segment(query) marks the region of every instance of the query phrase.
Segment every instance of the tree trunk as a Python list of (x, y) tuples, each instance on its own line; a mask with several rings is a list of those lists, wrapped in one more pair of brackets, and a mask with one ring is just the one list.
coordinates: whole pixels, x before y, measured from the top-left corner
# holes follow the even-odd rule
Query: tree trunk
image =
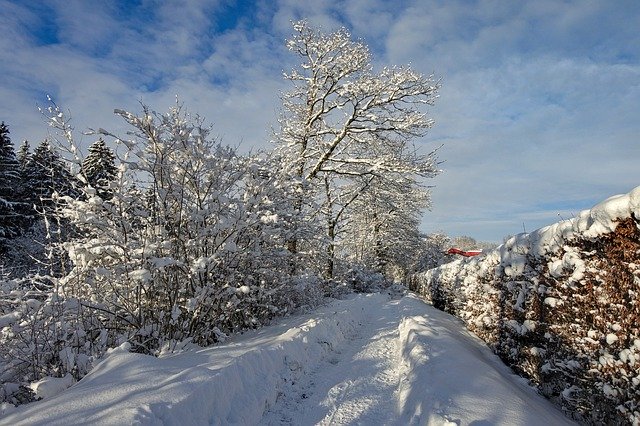
[(331, 187), (329, 178), (325, 176), (324, 183), (325, 183), (326, 207), (325, 215), (327, 223), (327, 234), (328, 244), (326, 250), (327, 260), (325, 272), (325, 278), (329, 279), (333, 278), (334, 270), (335, 242), (335, 234), (337, 222), (337, 218), (334, 218), (333, 207), (333, 201), (331, 197)]
[(377, 272), (383, 273), (386, 263), (385, 255), (385, 251), (382, 240), (380, 235), (381, 225), (377, 213), (374, 213), (374, 227), (373, 231), (374, 235), (374, 255), (376, 260), (375, 263), (375, 268)]
[(335, 243), (335, 231), (336, 221), (330, 220), (328, 224), (328, 230), (327, 234), (329, 242), (327, 248), (327, 261), (325, 273), (325, 278), (329, 279), (333, 278), (334, 270)]

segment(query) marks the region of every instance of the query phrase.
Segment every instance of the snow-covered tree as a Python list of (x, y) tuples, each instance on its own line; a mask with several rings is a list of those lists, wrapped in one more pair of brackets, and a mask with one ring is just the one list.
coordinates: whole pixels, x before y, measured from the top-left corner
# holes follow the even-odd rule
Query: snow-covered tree
[(22, 230), (24, 234), (20, 239), (13, 241), (17, 244), (11, 249), (12, 265), (21, 270), (40, 271), (55, 275), (59, 274), (64, 270), (65, 257), (53, 247), (64, 240), (71, 231), (71, 227), (58, 214), (57, 198), (61, 196), (78, 196), (78, 182), (71, 173), (66, 163), (47, 139), (42, 142), (38, 145), (32, 154), (28, 154), (28, 145), (24, 144), (20, 152), (19, 160), (20, 178), (16, 188), (16, 193), (20, 195), (21, 201), (20, 207)]
[[(422, 154), (411, 146), (411, 140), (424, 134), (433, 124), (419, 107), (433, 104), (439, 84), (432, 76), (425, 77), (408, 67), (390, 67), (375, 73), (371, 64), (371, 55), (366, 45), (353, 39), (345, 28), (330, 34), (325, 34), (309, 26), (306, 21), (294, 23), (294, 34), (286, 46), (300, 58), (301, 65), (285, 76), (295, 87), (282, 97), (283, 111), (276, 139), (279, 154), (283, 159), (283, 173), (291, 176), (297, 191), (293, 201), (294, 210), (307, 221), (323, 216), (326, 232), (324, 243), (328, 257), (325, 274), (330, 277), (335, 249), (335, 227), (350, 204), (361, 195), (356, 186), (367, 185), (368, 180), (378, 183), (395, 174), (425, 177), (431, 177), (437, 172), (434, 153)], [(299, 239), (293, 238), (287, 246), (294, 253), (298, 252)], [(324, 214), (319, 214), (313, 203), (321, 205)]]
[(36, 213), (33, 207), (33, 200), (31, 192), (26, 183), (26, 176), (27, 164), (30, 158), (28, 143), (25, 141), (18, 151), (17, 155), (13, 154), (11, 145), (7, 143), (8, 137), (7, 132), (1, 132), (7, 139), (3, 140), (2, 166), (0, 164), (0, 185), (1, 199), (5, 201), (0, 204), (0, 248), (0, 268), (8, 272), (13, 277), (21, 277), (30, 272), (40, 271), (37, 259), (44, 259), (42, 242), (44, 233), (40, 221), (35, 219)]
[(5, 245), (7, 240), (19, 234), (20, 226), (20, 203), (19, 194), (17, 190), (20, 182), (20, 169), (13, 145), (9, 136), (9, 130), (3, 121), (0, 125), (0, 254), (4, 251)]
[(64, 161), (48, 139), (45, 139), (37, 146), (26, 165), (25, 174), (25, 184), (31, 198), (31, 203), (39, 207), (41, 206), (47, 209), (51, 209), (53, 205), (52, 199), (52, 195), (56, 193), (62, 196), (67, 195), (77, 195), (76, 187), (77, 183)]
[(447, 251), (452, 247), (451, 238), (443, 232), (435, 232), (424, 236), (421, 248), (419, 251), (419, 261), (417, 267), (417, 272), (425, 271), (434, 268), (443, 264), (451, 257), (447, 255)]
[(29, 187), (28, 182), (29, 176), (28, 169), (32, 156), (29, 143), (26, 139), (18, 149), (16, 156), (19, 164), (20, 178), (19, 184), (16, 190), (19, 197), (22, 202), (20, 206), (21, 214), (24, 220), (23, 225), (24, 230), (28, 230), (32, 223), (32, 219), (35, 213), (33, 206), (33, 194)]
[(20, 164), (22, 170), (24, 170), (31, 158), (30, 145), (28, 141), (24, 140), (18, 150), (16, 155), (17, 159)]
[(345, 256), (389, 277), (400, 280), (408, 273), (412, 273), (418, 261), (421, 244), (421, 237), (419, 227), (422, 210), (429, 207), (429, 195), (410, 175), (395, 174), (385, 176), (385, 179), (372, 180), (366, 188), (360, 188), (359, 196), (348, 211), (346, 222), (342, 227), (340, 245), (345, 252)]
[(96, 190), (98, 195), (104, 198), (109, 196), (109, 184), (114, 181), (117, 174), (117, 169), (115, 163), (115, 156), (111, 149), (107, 146), (101, 137), (88, 148), (89, 153), (82, 163), (82, 173), (88, 183)]
[(13, 145), (9, 135), (9, 130), (3, 121), (0, 125), (0, 195), (5, 196), (10, 192), (13, 187), (12, 184), (19, 178), (19, 165)]
[(208, 343), (218, 340), (227, 332), (257, 325), (286, 307), (280, 298), (286, 288), (287, 279), (283, 274), (288, 259), (277, 209), (285, 202), (278, 194), (278, 183), (266, 171), (272, 166), (259, 159), (240, 157), (235, 151), (210, 138), (210, 129), (199, 119), (190, 117), (178, 105), (165, 114), (158, 114), (144, 107), (142, 115), (116, 111), (133, 129), (131, 138), (125, 140), (103, 131), (106, 136), (116, 137), (122, 156), (110, 199), (98, 198), (88, 187), (86, 197), (75, 199), (68, 197), (65, 214), (79, 231), (78, 237), (65, 245), (75, 268), (63, 281), (66, 295), (93, 302), (84, 307), (95, 310), (96, 320), (108, 328), (115, 327), (141, 351), (153, 351), (163, 342), (192, 338), (199, 343)]
[(478, 249), (478, 243), (476, 239), (472, 237), (463, 235), (464, 236), (457, 236), (452, 239), (452, 243), (453, 247), (457, 248), (464, 251)]

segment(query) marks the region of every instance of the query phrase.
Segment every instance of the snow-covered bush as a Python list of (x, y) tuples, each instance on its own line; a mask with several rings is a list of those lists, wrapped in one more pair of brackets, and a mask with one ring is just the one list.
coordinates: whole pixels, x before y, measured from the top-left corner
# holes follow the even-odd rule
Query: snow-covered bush
[(640, 420), (640, 281), (640, 186), (628, 194), (611, 198), (574, 218), (533, 232), (512, 237), (497, 249), (475, 258), (458, 260), (412, 277), (410, 287), (421, 294), (436, 306), (462, 318), (470, 329), (483, 339), (516, 371), (534, 382), (543, 394), (556, 402), (578, 420), (589, 423), (608, 424), (637, 424)]
[(385, 289), (391, 285), (392, 281), (388, 280), (382, 273), (373, 271), (369, 269), (361, 267), (360, 265), (352, 265), (354, 266), (345, 273), (343, 279), (353, 291), (363, 293), (378, 292)]
[[(263, 325), (275, 316), (317, 306), (330, 289), (312, 273), (292, 276), (294, 261), (300, 262), (304, 255), (290, 253), (284, 245), (297, 230), (291, 210), (289, 182), (280, 179), (278, 161), (268, 155), (243, 156), (209, 138), (209, 131), (198, 118), (192, 119), (177, 106), (162, 116), (144, 107), (142, 116), (117, 111), (133, 128), (126, 140), (100, 129), (101, 134), (117, 138), (119, 162), (115, 178), (101, 181), (97, 190), (82, 174), (77, 182), (77, 197), (54, 195), (44, 223), (51, 224), (42, 231), (48, 263), (63, 259), (66, 270), (57, 266), (55, 275), (10, 280), (3, 275), (0, 303), (0, 356), (1, 402), (24, 403), (36, 397), (27, 385), (43, 378), (81, 378), (107, 349), (124, 344), (138, 352), (157, 353), (181, 346), (179, 342), (193, 342), (203, 345), (222, 340), (230, 333)], [(83, 163), (64, 114), (55, 106), (51, 119), (61, 132), (68, 160), (77, 172)], [(63, 221), (72, 230), (61, 239), (58, 224)]]
[(95, 358), (101, 356), (113, 341), (109, 341), (109, 335), (106, 330), (97, 328), (91, 311), (84, 309), (81, 302), (76, 299), (65, 299), (59, 295), (56, 278), (33, 276), (25, 279), (7, 280), (0, 283), (2, 294), (0, 301), (0, 402), (7, 401), (15, 404), (27, 402), (34, 397), (27, 389), (25, 385), (45, 377), (72, 377), (79, 378), (89, 372)]
[(78, 237), (64, 244), (74, 267), (61, 281), (64, 295), (86, 301), (88, 306), (105, 313), (103, 326), (125, 334), (136, 350), (152, 353), (166, 342), (191, 339), (200, 344), (209, 344), (236, 330), (257, 326), (291, 307), (281, 293), (289, 281), (281, 272), (287, 270), (288, 255), (283, 246), (286, 220), (277, 210), (285, 203), (278, 199), (277, 182), (262, 170), (269, 165), (267, 160), (239, 156), (232, 148), (224, 146), (209, 138), (209, 131), (198, 118), (192, 119), (177, 106), (162, 116), (144, 107), (141, 116), (122, 111), (115, 111), (134, 128), (128, 140), (117, 138), (121, 158), (117, 177), (109, 189), (109, 199), (103, 199), (90, 187), (85, 188), (85, 196), (77, 199), (66, 197), (63, 212), (77, 230)]

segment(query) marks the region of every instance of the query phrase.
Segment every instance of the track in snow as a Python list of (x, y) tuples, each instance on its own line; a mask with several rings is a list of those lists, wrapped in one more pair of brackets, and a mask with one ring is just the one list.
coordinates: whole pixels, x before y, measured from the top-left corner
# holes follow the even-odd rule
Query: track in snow
[(395, 325), (398, 301), (393, 301), (380, 307), (379, 311), (369, 313), (368, 322), (360, 324), (348, 341), (330, 351), (329, 356), (324, 359), (299, 381), (291, 384), (283, 390), (275, 405), (265, 415), (261, 424), (269, 425), (292, 424), (298, 425), (307, 424), (348, 424), (359, 423), (372, 425), (392, 422), (396, 410), (394, 394), (398, 391), (401, 371), (400, 366), (399, 333)]
[(425, 304), (413, 297), (383, 302), (377, 310), (370, 310), (352, 336), (330, 352), (301, 379), (282, 388), (275, 404), (267, 410), (260, 424), (267, 425), (289, 424), (294, 425), (405, 425), (414, 424), (447, 425), (465, 424), (482, 425), (504, 424), (553, 425), (571, 423), (558, 410), (540, 396), (521, 379), (511, 373), (483, 343), (464, 328), (460, 321)]

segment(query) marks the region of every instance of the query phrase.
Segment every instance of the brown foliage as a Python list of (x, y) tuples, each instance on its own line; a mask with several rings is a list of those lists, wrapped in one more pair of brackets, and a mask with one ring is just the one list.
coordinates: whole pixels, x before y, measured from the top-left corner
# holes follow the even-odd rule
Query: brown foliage
[[(462, 318), (470, 329), (489, 344), (499, 356), (519, 374), (531, 380), (545, 396), (556, 402), (575, 419), (585, 423), (602, 424), (631, 424), (640, 422), (640, 230), (637, 218), (633, 216), (619, 221), (614, 232), (593, 239), (579, 238), (566, 242), (559, 253), (549, 253), (542, 257), (527, 254), (525, 269), (519, 277), (508, 277), (497, 259), (482, 261), (491, 262), (475, 280), (465, 279), (469, 270), (478, 272), (477, 259), (462, 263), (457, 271), (434, 270), (412, 278), (411, 288), (424, 296), (436, 306)], [(566, 255), (577, 255), (585, 268), (579, 279), (570, 271), (550, 273), (549, 264)]]

